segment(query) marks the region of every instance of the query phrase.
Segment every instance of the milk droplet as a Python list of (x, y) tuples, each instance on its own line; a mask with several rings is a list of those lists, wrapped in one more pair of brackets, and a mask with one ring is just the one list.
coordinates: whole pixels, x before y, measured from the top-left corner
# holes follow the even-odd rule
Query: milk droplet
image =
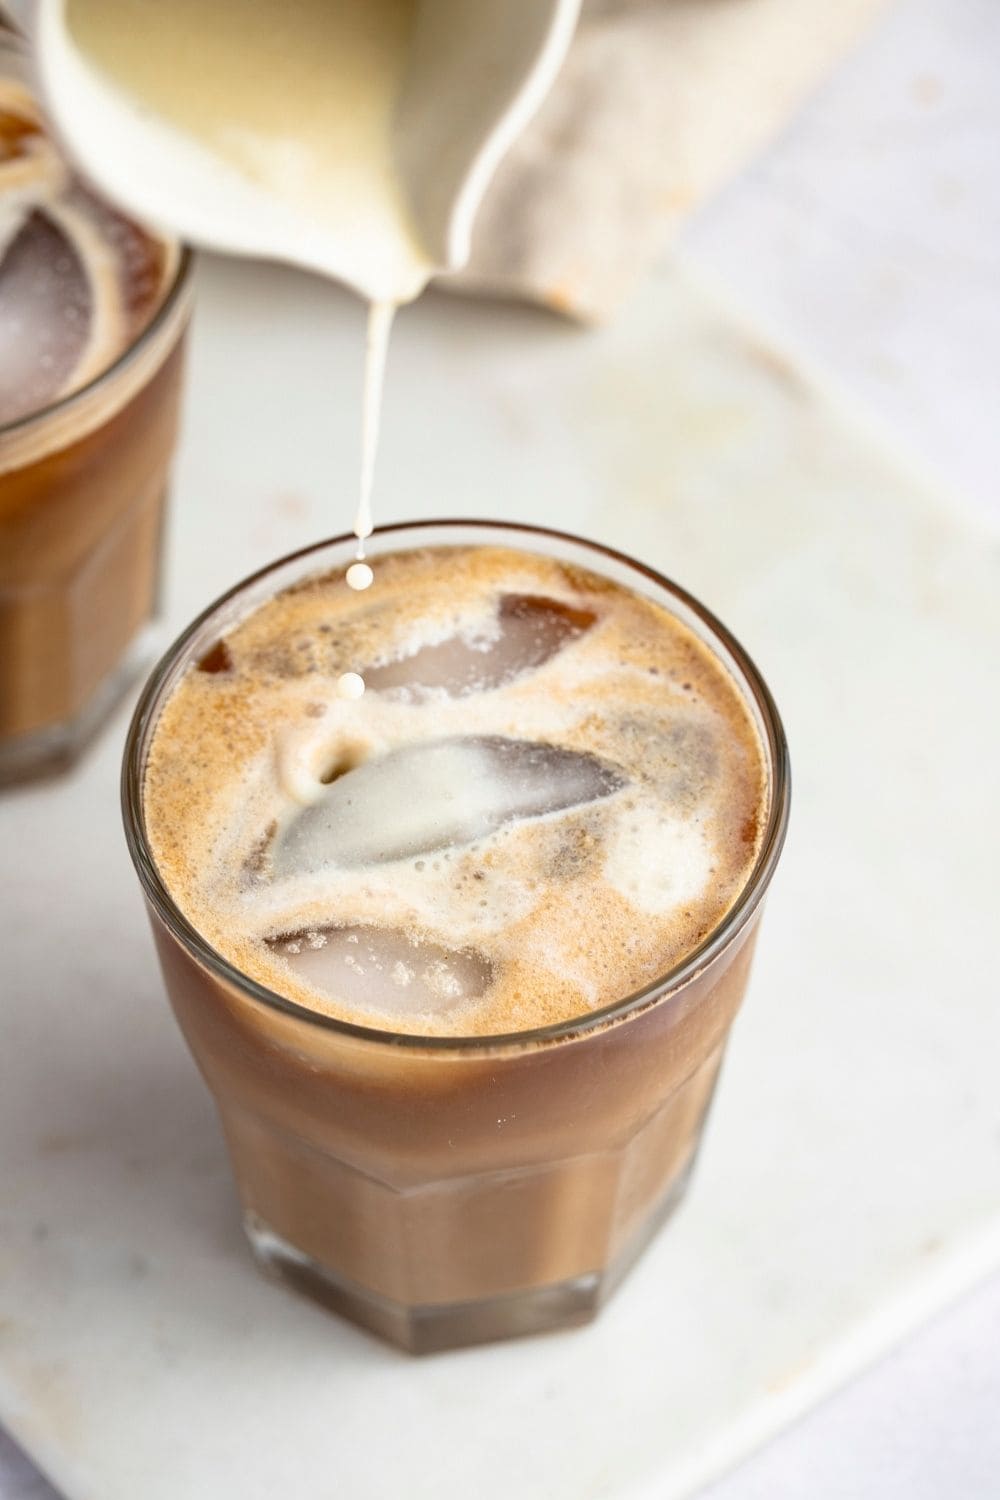
[(373, 570), (367, 562), (357, 561), (349, 566), (345, 576), (348, 586), (357, 591), (362, 591), (371, 586), (374, 578)]
[(359, 673), (349, 671), (342, 674), (338, 679), (336, 687), (337, 693), (340, 698), (351, 700), (356, 700), (361, 698), (365, 691), (365, 681)]

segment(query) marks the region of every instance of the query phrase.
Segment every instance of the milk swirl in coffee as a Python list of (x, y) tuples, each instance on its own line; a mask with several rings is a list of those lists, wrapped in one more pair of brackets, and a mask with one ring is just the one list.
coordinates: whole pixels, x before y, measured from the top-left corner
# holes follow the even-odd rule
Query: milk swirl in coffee
[[(717, 658), (666, 609), (602, 578), (533, 554), (484, 547), (416, 550), (379, 558), (377, 590), (357, 595), (339, 573), (315, 578), (278, 595), (241, 621), (183, 677), (162, 712), (149, 755), (144, 798), (153, 853), (172, 896), (201, 933), (245, 974), (313, 1009), (379, 1027), (438, 1034), (495, 1034), (576, 1017), (612, 1002), (670, 970), (719, 923), (744, 886), (756, 855), (767, 790), (762, 750), (739, 690)], [(337, 696), (338, 675), (357, 664), (369, 689), (356, 703)]]

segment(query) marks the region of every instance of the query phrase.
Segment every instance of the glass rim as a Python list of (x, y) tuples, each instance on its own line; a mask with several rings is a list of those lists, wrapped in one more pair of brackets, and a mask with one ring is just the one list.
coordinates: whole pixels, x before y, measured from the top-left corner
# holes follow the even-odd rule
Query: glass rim
[(790, 763), (784, 729), (774, 699), (752, 659), (735, 638), (705, 605), (663, 574), (619, 550), (569, 532), (528, 523), (462, 518), (442, 518), (386, 524), (375, 528), (371, 537), (406, 536), (436, 527), (472, 528), (493, 533), (522, 533), (574, 544), (635, 571), (686, 606), (731, 655), (753, 698), (764, 725), (763, 741), (771, 780), (767, 823), (754, 864), (738, 897), (701, 943), (671, 968), (637, 990), (585, 1014), (547, 1025), (505, 1033), (474, 1035), (425, 1035), (369, 1026), (310, 1009), (251, 978), (213, 948), (177, 905), (160, 875), (146, 833), (143, 798), (145, 750), (156, 722), (152, 713), (167, 677), (196, 634), (227, 604), (285, 566), (337, 546), (357, 543), (353, 533), (346, 533), (294, 550), (243, 578), (206, 607), (167, 648), (147, 680), (131, 720), (124, 749), (121, 778), (121, 806), (127, 845), (145, 896), (170, 933), (198, 963), (252, 1000), (304, 1024), (369, 1044), (429, 1052), (454, 1052), (475, 1055), (566, 1041), (608, 1027), (679, 992), (718, 957), (756, 912), (770, 883), (785, 840), (790, 804)]
[[(0, 423), (0, 440), (15, 437), (89, 400), (105, 386), (115, 380), (138, 359), (147, 346), (168, 323), (189, 286), (195, 258), (195, 252), (185, 243), (177, 243), (178, 259), (171, 279), (154, 313), (133, 339), (112, 362), (81, 386), (37, 409), (7, 423)], [(163, 238), (139, 226), (147, 234), (163, 243)]]

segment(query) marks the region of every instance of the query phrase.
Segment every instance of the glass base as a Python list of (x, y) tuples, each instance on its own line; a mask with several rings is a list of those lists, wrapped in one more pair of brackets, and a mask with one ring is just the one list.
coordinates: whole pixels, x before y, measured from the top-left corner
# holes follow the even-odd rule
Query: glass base
[(142, 629), (115, 670), (100, 684), (82, 710), (70, 720), (0, 740), (0, 787), (55, 775), (69, 769), (89, 746), (128, 691), (150, 668), (161, 644), (159, 627), (154, 623)]
[(665, 1199), (625, 1249), (606, 1267), (572, 1279), (480, 1301), (411, 1306), (401, 1304), (345, 1279), (292, 1246), (253, 1213), (244, 1216), (244, 1226), (257, 1262), (269, 1275), (277, 1277), (314, 1301), (412, 1354), (422, 1354), (580, 1326), (592, 1320), (684, 1196), (693, 1166), (693, 1161), (672, 1185)]

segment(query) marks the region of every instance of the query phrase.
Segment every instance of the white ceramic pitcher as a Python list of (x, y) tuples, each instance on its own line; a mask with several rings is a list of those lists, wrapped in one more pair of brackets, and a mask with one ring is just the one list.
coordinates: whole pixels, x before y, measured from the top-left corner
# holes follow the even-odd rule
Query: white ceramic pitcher
[[(31, 39), (38, 84), (57, 131), (90, 178), (111, 198), (153, 226), (204, 247), (292, 262), (337, 277), (371, 299), (399, 301), (415, 294), (435, 269), (455, 269), (467, 260), (473, 217), (494, 169), (553, 81), (572, 37), (580, 0), (416, 0), (390, 126), (392, 166), (413, 238), (408, 269), (391, 246), (380, 243), (378, 222), (363, 245), (362, 224), (352, 209), (332, 216), (324, 205), (288, 204), (266, 181), (169, 126), (143, 96), (142, 69), (110, 79), (82, 44), (73, 0), (9, 0), (5, 7)], [(166, 70), (180, 66), (167, 48), (158, 56), (154, 40), (140, 60)], [(219, 0), (188, 7), (195, 32), (206, 24)], [(279, 27), (295, 26), (296, 5), (270, 8)], [(158, 0), (128, 0), (141, 40), (143, 8)], [(241, 66), (239, 25), (232, 29), (232, 66)], [(310, 69), (324, 66), (324, 59), (309, 55)], [(294, 39), (279, 33), (277, 52)], [(352, 87), (368, 84), (352, 76)], [(374, 6), (383, 0), (355, 0)], [(326, 108), (337, 95), (324, 96)]]

